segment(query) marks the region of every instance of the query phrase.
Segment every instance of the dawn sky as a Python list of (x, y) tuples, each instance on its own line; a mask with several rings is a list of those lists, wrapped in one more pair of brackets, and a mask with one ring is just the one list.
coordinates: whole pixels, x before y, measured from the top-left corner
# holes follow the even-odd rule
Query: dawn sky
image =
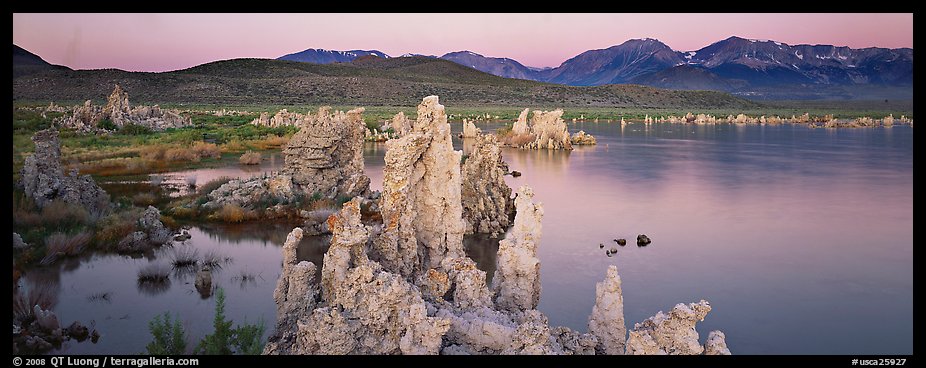
[(376, 49), (393, 56), (409, 53), (441, 55), (453, 51), (468, 50), (488, 56), (512, 58), (528, 66), (554, 67), (585, 50), (607, 48), (633, 38), (656, 38), (678, 51), (695, 50), (733, 35), (748, 38), (775, 40), (789, 44), (828, 44), (853, 47), (913, 47), (913, 17), (911, 13), (896, 14), (531, 14), (13, 14), (13, 43), (41, 56), (48, 62), (78, 69), (113, 68), (134, 71), (166, 71), (186, 68), (211, 61), (244, 57), (273, 58), (310, 48), (342, 50), (355, 49)]

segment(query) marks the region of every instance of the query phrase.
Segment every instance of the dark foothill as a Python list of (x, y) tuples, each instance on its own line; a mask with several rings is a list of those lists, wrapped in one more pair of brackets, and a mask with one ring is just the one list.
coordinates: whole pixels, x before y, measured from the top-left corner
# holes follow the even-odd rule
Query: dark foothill
[(641, 247), (647, 245), (651, 243), (651, 241), (646, 235), (642, 234), (637, 236), (637, 245)]

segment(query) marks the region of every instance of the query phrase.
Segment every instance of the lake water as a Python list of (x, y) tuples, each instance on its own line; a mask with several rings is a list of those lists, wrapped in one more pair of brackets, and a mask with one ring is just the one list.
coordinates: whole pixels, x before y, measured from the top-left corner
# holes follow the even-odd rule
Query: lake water
[[(814, 129), (791, 125), (771, 126), (634, 124), (570, 123), (571, 133), (581, 129), (597, 137), (599, 144), (565, 152), (504, 150), (505, 161), (524, 176), (506, 179), (512, 188), (530, 184), (545, 210), (540, 248), (542, 293), (539, 309), (549, 317), (550, 323), (584, 331), (594, 300), (595, 283), (603, 279), (608, 265), (617, 264), (623, 281), (625, 317), (628, 326), (682, 302), (709, 301), (714, 309), (697, 327), (703, 341), (709, 330), (722, 329), (733, 354), (913, 354), (913, 217), (912, 128)], [(150, 340), (146, 323), (166, 310), (181, 316), (192, 342), (211, 330), (214, 298), (203, 299), (194, 289), (192, 274), (172, 274), (169, 287), (154, 289), (138, 286), (135, 273), (146, 263), (168, 261), (170, 249), (163, 249), (138, 259), (115, 255), (97, 255), (27, 272), (21, 283), (28, 289), (40, 284), (52, 286), (59, 299), (54, 309), (63, 323), (93, 321), (103, 335), (98, 344), (70, 343), (63, 350), (68, 353), (139, 353)], [(264, 320), (270, 333), (276, 319), (272, 295), (280, 270), (280, 248), (291, 226), (262, 224), (228, 226), (204, 225), (191, 228), (191, 243), (202, 253), (212, 249), (232, 259), (212, 279), (226, 291), (227, 316), (238, 322)], [(174, 179), (197, 174), (199, 184), (220, 176), (252, 176), (276, 169), (283, 163), (279, 155), (256, 170), (237, 166), (176, 173)], [(497, 242), (479, 237), (466, 239), (468, 253), (491, 274)], [(366, 144), (364, 161), (374, 189), (381, 189), (384, 144)], [(328, 238), (304, 238), (298, 257), (320, 263)], [(614, 257), (607, 257), (599, 242), (611, 249), (614, 237), (629, 239)], [(643, 249), (634, 245), (637, 234), (647, 234), (654, 242)], [(108, 300), (91, 299), (94, 293), (109, 293)], [(456, 138), (457, 149), (469, 149)], [(485, 132), (500, 124), (482, 125)]]

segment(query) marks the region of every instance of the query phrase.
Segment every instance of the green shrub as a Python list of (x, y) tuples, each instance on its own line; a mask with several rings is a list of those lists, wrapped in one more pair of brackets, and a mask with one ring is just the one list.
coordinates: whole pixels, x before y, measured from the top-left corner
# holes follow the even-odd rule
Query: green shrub
[(102, 119), (96, 123), (96, 127), (102, 129), (108, 130), (110, 131), (114, 131), (118, 129), (116, 125), (109, 119)]
[(156, 316), (153, 320), (149, 322), (149, 330), (153, 336), (154, 340), (146, 346), (147, 353), (151, 355), (178, 355), (185, 354), (187, 345), (185, 334), (178, 315), (172, 324), (170, 314), (166, 312), (161, 316)]
[(253, 355), (260, 354), (263, 349), (262, 337), (265, 327), (262, 321), (255, 325), (249, 324), (232, 328), (233, 321), (226, 321), (225, 316), (225, 298), (223, 289), (217, 288), (215, 295), (216, 304), (214, 322), (214, 332), (206, 336), (200, 341), (195, 350), (196, 354), (219, 355), (242, 354)]
[[(152, 130), (150, 128), (140, 125), (129, 123), (124, 125), (120, 130), (119, 128), (118, 134), (125, 135), (147, 135), (152, 133)], [(112, 128), (107, 130), (113, 130)]]

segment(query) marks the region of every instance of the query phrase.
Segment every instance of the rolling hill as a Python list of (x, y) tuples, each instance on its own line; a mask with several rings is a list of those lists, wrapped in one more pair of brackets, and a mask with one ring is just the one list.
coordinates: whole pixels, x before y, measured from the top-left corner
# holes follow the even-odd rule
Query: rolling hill
[[(589, 106), (739, 108), (754, 107), (755, 103), (720, 92), (698, 91), (673, 91), (634, 85), (614, 85), (590, 87), (577, 87), (498, 77), (442, 59), (423, 57), (382, 58), (369, 56), (346, 63), (317, 64), (269, 59), (237, 59), (213, 62), (182, 70), (160, 73), (130, 72), (113, 69), (91, 70), (49, 69), (13, 78), (13, 101), (37, 101), (78, 102), (87, 99), (101, 100), (112, 90), (112, 86), (117, 83), (130, 93), (133, 101), (152, 103), (252, 104), (322, 104), (367, 106), (388, 105), (415, 106), (424, 95), (440, 95), (442, 103), (460, 105), (542, 105), (551, 107)], [(14, 76), (18, 69), (30, 66), (14, 63)]]

